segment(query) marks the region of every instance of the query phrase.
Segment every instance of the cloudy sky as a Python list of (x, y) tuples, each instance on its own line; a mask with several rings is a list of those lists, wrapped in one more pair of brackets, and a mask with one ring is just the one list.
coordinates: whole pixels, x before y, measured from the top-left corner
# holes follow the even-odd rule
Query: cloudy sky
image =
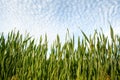
[(102, 30), (103, 28), (104, 33), (108, 35), (109, 31), (109, 22), (112, 25), (116, 33), (120, 34), (120, 0), (0, 0), (0, 33), (3, 32), (6, 34), (10, 31), (16, 28), (18, 30), (22, 33), (28, 32), (33, 36), (37, 37), (46, 33), (48, 36), (49, 41), (51, 41), (55, 38), (58, 33), (62, 39), (64, 38), (67, 30), (67, 27), (72, 35), (73, 34), (76, 36), (81, 35), (80, 29), (82, 29), (88, 35), (93, 33), (95, 29), (99, 30), (101, 26)]

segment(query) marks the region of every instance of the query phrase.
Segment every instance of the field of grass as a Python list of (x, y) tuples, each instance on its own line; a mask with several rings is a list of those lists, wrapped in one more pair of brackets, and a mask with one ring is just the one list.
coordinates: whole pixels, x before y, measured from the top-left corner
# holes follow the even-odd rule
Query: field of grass
[[(47, 36), (45, 36), (44, 42), (42, 37), (40, 37), (39, 44), (36, 43), (35, 40), (28, 35), (23, 36), (23, 35), (18, 32), (11, 31), (8, 35), (7, 38), (3, 35), (5, 34), (0, 34), (0, 80), (120, 80), (120, 36), (116, 34), (116, 36), (111, 26), (110, 28), (111, 39), (107, 39), (109, 38), (103, 34), (105, 33), (95, 31), (93, 35), (91, 36), (86, 36), (86, 34), (82, 31), (81, 31), (84, 37), (85, 38), (78, 37), (78, 42), (75, 42), (74, 37), (74, 36), (70, 38), (66, 39), (63, 45), (61, 45), (61, 42), (59, 36), (56, 37), (56, 39), (51, 46), (49, 50), (48, 45)], [(77, 43), (77, 48), (75, 48), (75, 43)], [(49, 56), (47, 59), (47, 54), (49, 54)]]

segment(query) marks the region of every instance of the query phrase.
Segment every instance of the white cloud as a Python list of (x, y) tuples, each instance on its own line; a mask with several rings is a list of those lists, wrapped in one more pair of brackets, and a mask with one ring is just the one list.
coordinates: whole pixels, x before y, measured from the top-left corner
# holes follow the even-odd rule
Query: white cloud
[[(6, 2), (4, 1), (6, 10), (3, 10), (4, 12), (5, 19), (0, 19), (1, 31), (6, 33), (10, 31), (16, 27), (17, 30), (21, 30), (19, 31), (24, 34), (25, 32), (26, 31), (33, 35), (37, 38), (41, 35), (44, 35), (46, 32), (48, 36), (48, 39), (51, 43), (56, 37), (57, 33), (61, 35), (59, 36), (64, 40), (66, 33), (68, 27), (70, 31), (70, 32), (75, 34), (73, 35), (78, 36), (80, 32), (80, 31), (78, 28), (79, 24), (81, 28), (87, 34), (94, 31), (95, 28), (98, 29), (101, 27), (105, 30), (105, 34), (109, 36), (109, 28), (107, 27), (107, 21), (105, 21), (110, 19), (112, 23), (115, 23), (114, 28), (115, 33), (119, 33), (120, 35), (120, 23), (119, 25), (120, 20), (118, 20), (115, 18), (115, 14), (118, 14), (118, 12), (115, 12), (120, 10), (116, 9), (118, 7), (115, 7), (115, 10), (114, 16), (112, 16), (113, 13), (111, 12), (114, 12), (114, 6), (117, 6), (117, 4), (113, 5), (112, 4), (105, 1), (106, 2), (96, 3), (92, 3), (94, 2), (89, 3), (89, 0), (86, 4), (84, 0), (83, 0), (81, 4), (79, 4), (80, 0), (76, 0), (75, 1), (75, 2), (71, 0), (67, 0), (69, 1), (61, 4), (60, 1), (55, 0), (57, 2), (52, 2), (53, 0), (44, 0), (46, 1), (40, 0), (36, 3), (34, 2), (38, 0), (13, 0)], [(109, 9), (112, 6), (112, 8), (111, 8), (109, 16), (106, 15), (109, 13)], [(40, 1), (44, 2), (40, 4)], [(18, 2), (24, 2), (19, 4)], [(64, 1), (66, 0), (61, 0), (61, 2)], [(106, 4), (110, 4), (106, 6), (105, 6)], [(104, 5), (104, 7), (100, 7), (103, 5)], [(112, 21), (112, 20), (114, 17), (114, 21)], [(49, 2), (50, 4), (50, 5), (48, 4)], [(100, 11), (97, 10), (100, 9)], [(86, 5), (88, 4), (89, 6)], [(117, 17), (119, 17), (118, 15)], [(91, 5), (92, 4), (94, 5)], [(104, 26), (105, 25), (105, 28)]]

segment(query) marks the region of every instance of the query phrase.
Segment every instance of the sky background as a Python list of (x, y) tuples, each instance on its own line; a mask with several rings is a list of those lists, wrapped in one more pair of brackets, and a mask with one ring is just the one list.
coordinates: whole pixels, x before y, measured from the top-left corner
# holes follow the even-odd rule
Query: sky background
[(55, 39), (58, 33), (63, 41), (64, 39), (68, 28), (70, 33), (75, 35), (76, 37), (81, 35), (80, 29), (81, 29), (88, 35), (93, 33), (95, 29), (100, 30), (100, 26), (101, 27), (106, 35), (109, 35), (109, 23), (112, 25), (115, 31), (115, 33), (120, 34), (120, 0), (0, 0), (0, 33), (3, 32), (6, 34), (9, 32), (14, 29), (19, 30), (23, 34), (26, 32), (30, 33), (30, 35), (35, 36), (33, 37), (39, 38), (40, 35), (44, 35), (46, 33), (48, 36), (49, 43), (50, 42)]

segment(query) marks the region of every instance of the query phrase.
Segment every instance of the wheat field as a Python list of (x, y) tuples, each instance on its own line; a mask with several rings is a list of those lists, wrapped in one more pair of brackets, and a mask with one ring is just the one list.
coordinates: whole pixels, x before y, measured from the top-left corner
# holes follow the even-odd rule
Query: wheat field
[[(102, 32), (99, 32), (95, 31), (93, 35), (89, 36), (87, 36), (82, 30), (81, 33), (82, 33), (84, 37), (83, 38), (79, 37), (78, 38), (77, 42), (76, 41), (75, 43), (75, 39), (74, 36), (70, 37), (70, 38), (65, 40), (65, 41), (62, 46), (60, 39), (58, 34), (56, 37), (56, 39), (50, 47), (52, 48), (48, 48), (48, 42), (46, 34), (44, 40), (41, 36), (38, 44), (34, 41), (36, 40), (29, 35), (27, 35), (23, 36), (19, 31), (16, 32), (12, 31), (8, 34), (7, 39), (4, 34), (5, 33), (0, 34), (0, 80), (120, 80), (120, 36), (116, 34), (115, 35), (112, 27), (110, 27), (110, 33), (111, 39), (107, 39), (109, 38)], [(74, 48), (76, 43), (77, 43), (77, 47), (78, 48)], [(49, 54), (49, 56), (47, 59), (47, 54)]]

